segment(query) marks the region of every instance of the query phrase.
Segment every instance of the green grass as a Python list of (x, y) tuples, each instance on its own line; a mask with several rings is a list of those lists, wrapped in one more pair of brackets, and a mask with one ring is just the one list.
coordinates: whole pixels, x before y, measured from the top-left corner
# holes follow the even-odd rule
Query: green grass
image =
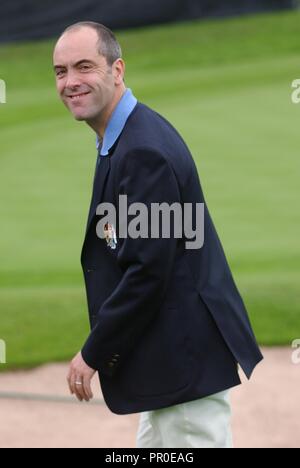
[[(138, 98), (163, 114), (175, 125), (184, 137), (195, 157), (207, 200), (236, 279), (245, 301), (260, 343), (266, 345), (283, 345), (300, 336), (299, 205), (299, 151), (300, 107), (291, 103), (291, 82), (300, 76), (300, 15), (295, 12), (191, 23), (121, 32), (117, 35), (124, 49), (127, 66), (126, 84), (133, 89)], [(86, 301), (79, 259), (90, 195), (95, 159), (95, 138), (87, 126), (74, 121), (57, 99), (52, 71), (51, 56), (54, 41), (0, 46), (0, 77), (7, 82), (7, 104), (0, 107), (0, 214), (1, 218), (0, 277), (0, 337), (7, 342), (8, 365), (0, 369), (30, 366), (49, 361), (68, 359), (79, 350), (88, 332)]]

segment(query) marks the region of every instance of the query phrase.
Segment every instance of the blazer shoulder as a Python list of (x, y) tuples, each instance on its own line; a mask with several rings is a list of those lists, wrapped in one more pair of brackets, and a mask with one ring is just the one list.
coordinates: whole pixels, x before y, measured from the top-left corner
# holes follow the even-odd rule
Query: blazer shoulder
[(122, 136), (122, 145), (125, 150), (132, 150), (138, 148), (147, 148), (165, 155), (169, 153), (173, 154), (178, 152), (183, 153), (189, 153), (187, 146), (181, 136), (168, 120), (146, 105), (138, 102), (134, 110), (128, 120)]
[(125, 127), (118, 146), (119, 162), (119, 167), (122, 166), (121, 160), (144, 150), (146, 154), (153, 153), (156, 160), (163, 164), (167, 163), (184, 183), (188, 178), (192, 172), (196, 173), (196, 167), (192, 156), (182, 137), (172, 125), (162, 116), (144, 104), (138, 102), (134, 110), (130, 116)]

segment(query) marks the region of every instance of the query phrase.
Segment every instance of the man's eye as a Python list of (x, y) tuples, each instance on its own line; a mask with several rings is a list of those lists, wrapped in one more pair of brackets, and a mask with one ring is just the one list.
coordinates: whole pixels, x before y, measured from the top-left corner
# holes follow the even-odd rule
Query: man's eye
[(80, 69), (85, 71), (90, 69), (90, 66), (86, 65), (84, 65), (80, 67)]
[(60, 70), (56, 72), (56, 76), (58, 76), (58, 77), (63, 75), (64, 73), (64, 71), (62, 70)]

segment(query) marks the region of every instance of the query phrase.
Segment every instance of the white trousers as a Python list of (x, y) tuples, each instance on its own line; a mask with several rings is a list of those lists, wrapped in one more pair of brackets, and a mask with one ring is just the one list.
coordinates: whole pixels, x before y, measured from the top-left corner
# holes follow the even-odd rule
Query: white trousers
[(208, 397), (158, 410), (141, 413), (139, 427), (137, 437), (137, 448), (233, 448), (231, 428), (231, 409), (228, 390)]

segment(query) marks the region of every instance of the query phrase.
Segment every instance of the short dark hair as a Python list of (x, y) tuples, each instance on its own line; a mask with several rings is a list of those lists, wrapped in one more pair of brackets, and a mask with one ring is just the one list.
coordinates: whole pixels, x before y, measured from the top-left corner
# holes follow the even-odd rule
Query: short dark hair
[(109, 66), (111, 66), (117, 59), (122, 58), (122, 52), (121, 47), (114, 34), (111, 30), (102, 24), (90, 21), (85, 21), (76, 23), (70, 26), (65, 29), (61, 36), (67, 32), (84, 27), (89, 27), (93, 29), (97, 32), (99, 38), (98, 47), (99, 54), (105, 57)]

